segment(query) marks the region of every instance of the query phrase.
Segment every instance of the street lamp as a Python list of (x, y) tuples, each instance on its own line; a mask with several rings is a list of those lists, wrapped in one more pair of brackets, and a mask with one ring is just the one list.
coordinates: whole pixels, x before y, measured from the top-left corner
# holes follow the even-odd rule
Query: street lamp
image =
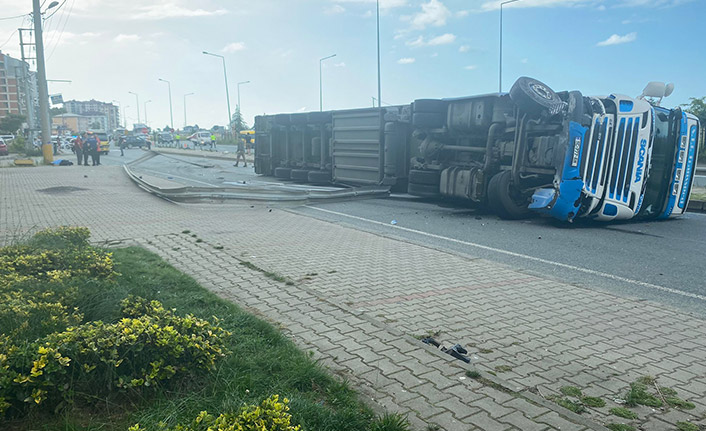
[(237, 110), (240, 111), (240, 85), (242, 85), (250, 83), (252, 81), (243, 81), (237, 83)]
[(379, 107), (381, 107), (381, 70), (380, 63), (381, 65), (380, 56), (380, 17), (379, 0), (376, 0), (376, 11), (377, 33), (377, 69), (378, 99), (377, 97)]
[(130, 91), (128, 91), (129, 94), (133, 94), (136, 98), (136, 103), (137, 115), (138, 123), (142, 122), (140, 120), (139, 101), (139, 97), (138, 94)]
[(332, 58), (336, 56), (336, 54), (334, 54), (320, 59), (320, 107), (320, 111), (322, 111), (323, 104), (322, 89), (322, 63), (324, 60)]
[(151, 101), (153, 100), (148, 100), (144, 102), (144, 112), (145, 124), (148, 124), (147, 107), (147, 103), (153, 102)]
[(193, 93), (190, 93), (184, 94), (184, 127), (186, 127), (188, 125), (187, 120), (187, 114), (186, 101), (186, 97), (189, 96), (196, 94), (192, 92)]
[(227, 77), (226, 64), (224, 56), (216, 54), (211, 53), (206, 51), (201, 52), (205, 55), (210, 55), (216, 57), (222, 58), (224, 72), (225, 84), (226, 96), (228, 112), (228, 121), (227, 123), (228, 129), (230, 132), (230, 127), (232, 120), (232, 115), (231, 111), (229, 95), (228, 86), (228, 81)]
[(499, 65), (499, 92), (502, 93), (502, 63), (503, 55), (502, 57), (503, 37), (503, 5), (520, 1), (518, 0), (507, 0), (500, 3), (500, 34)]
[(168, 84), (169, 97), (170, 113), (170, 122), (172, 130), (174, 128), (173, 119), (172, 102), (170, 81), (161, 78), (157, 79), (162, 82), (164, 82)]

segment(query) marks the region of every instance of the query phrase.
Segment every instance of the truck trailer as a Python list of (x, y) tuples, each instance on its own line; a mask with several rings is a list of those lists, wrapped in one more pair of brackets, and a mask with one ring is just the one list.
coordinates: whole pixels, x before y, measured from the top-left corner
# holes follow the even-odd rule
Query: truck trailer
[(255, 118), (255, 173), (282, 179), (315, 184), (367, 185), (388, 186), (393, 190), (423, 197), (443, 197), (487, 207), (504, 219), (521, 219), (537, 213), (570, 222), (579, 217), (605, 221), (634, 219), (661, 219), (679, 216), (687, 210), (696, 163), (700, 124), (696, 117), (677, 108), (667, 109), (660, 106), (661, 99), (671, 93), (673, 86), (652, 81), (638, 98), (617, 94), (606, 96), (585, 96), (579, 91), (555, 92), (547, 85), (533, 78), (520, 77), (508, 92), (458, 98), (420, 99), (404, 105), (318, 112), (264, 115)]

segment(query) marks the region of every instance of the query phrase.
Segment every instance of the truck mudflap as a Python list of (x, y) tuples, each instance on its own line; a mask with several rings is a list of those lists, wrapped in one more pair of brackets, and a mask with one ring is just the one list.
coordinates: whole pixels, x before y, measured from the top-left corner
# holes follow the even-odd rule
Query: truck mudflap
[(572, 222), (578, 214), (583, 198), (582, 193), (584, 186), (580, 171), (581, 161), (586, 133), (588, 129), (575, 122), (570, 122), (568, 145), (558, 186), (554, 188), (544, 188), (536, 190), (532, 197), (532, 201), (528, 208), (534, 211), (551, 216), (559, 220)]

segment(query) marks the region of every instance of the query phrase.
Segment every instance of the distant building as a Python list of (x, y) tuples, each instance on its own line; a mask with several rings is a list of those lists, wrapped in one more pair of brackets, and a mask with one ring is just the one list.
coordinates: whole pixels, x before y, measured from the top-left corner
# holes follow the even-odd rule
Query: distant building
[(23, 115), (26, 117), (26, 122), (30, 130), (39, 130), (39, 102), (36, 73), (29, 70), (29, 64), (20, 60), (11, 57), (0, 52), (0, 119), (12, 114)]
[(63, 105), (67, 113), (95, 117), (105, 117), (106, 126), (104, 130), (111, 131), (117, 129), (120, 125), (119, 108), (111, 103), (102, 102), (92, 99), (89, 101), (79, 101), (73, 100), (65, 101)]

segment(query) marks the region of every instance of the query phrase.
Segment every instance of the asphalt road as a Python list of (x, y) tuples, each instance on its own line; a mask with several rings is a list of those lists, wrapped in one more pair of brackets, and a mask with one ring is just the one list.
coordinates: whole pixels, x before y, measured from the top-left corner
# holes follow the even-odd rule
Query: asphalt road
[[(312, 206), (290, 208), (294, 212), (431, 247), (504, 263), (520, 269), (585, 287), (662, 303), (706, 318), (706, 214), (689, 213), (679, 219), (663, 221), (602, 224), (592, 222), (562, 223), (543, 218), (520, 221), (505, 221), (481, 211), (442, 201), (427, 201), (404, 195), (395, 195), (386, 199), (323, 203)], [(274, 178), (256, 176), (251, 166), (235, 168), (230, 162), (203, 158), (170, 156), (158, 156), (134, 166), (136, 170), (189, 185), (219, 185), (233, 182), (255, 184), (276, 183)], [(121, 158), (117, 149), (102, 158), (103, 164), (120, 164), (142, 157), (146, 152), (132, 148)]]

